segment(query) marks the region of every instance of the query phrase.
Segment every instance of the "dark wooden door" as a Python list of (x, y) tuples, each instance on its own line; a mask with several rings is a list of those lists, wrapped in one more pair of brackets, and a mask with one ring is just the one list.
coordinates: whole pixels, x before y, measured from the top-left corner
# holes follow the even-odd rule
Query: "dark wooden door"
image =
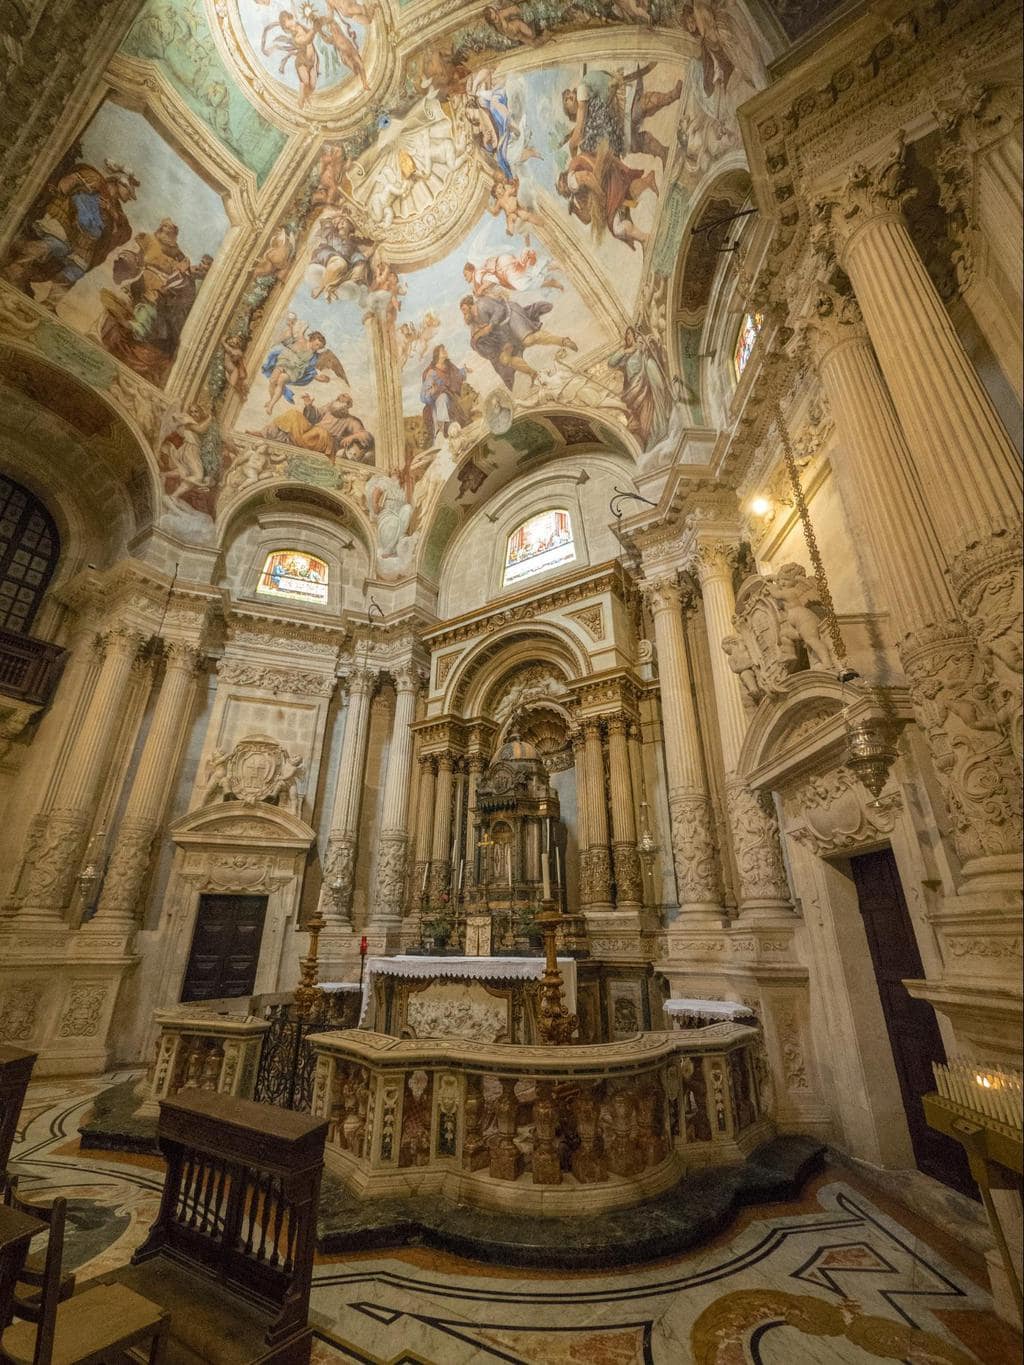
[(250, 995), (254, 986), (267, 904), (267, 896), (241, 895), (201, 895), (189, 959), (180, 998), (184, 1002)]
[(854, 857), (850, 860), (917, 1165), (921, 1171), (977, 1199), (978, 1195), (961, 1145), (928, 1127), (925, 1121), (920, 1096), (935, 1089), (932, 1061), (945, 1061), (945, 1053), (934, 1010), (928, 1003), (913, 999), (903, 984), (904, 979), (921, 979), (925, 974), (893, 854), (889, 848)]

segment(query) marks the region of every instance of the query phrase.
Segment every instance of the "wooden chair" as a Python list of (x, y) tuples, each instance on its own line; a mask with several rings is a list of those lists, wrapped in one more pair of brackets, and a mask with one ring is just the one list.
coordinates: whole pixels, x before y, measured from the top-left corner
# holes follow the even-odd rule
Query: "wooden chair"
[[(33, 1213), (46, 1212), (49, 1234), (37, 1300), (25, 1310), (11, 1289), (8, 1305), (21, 1320), (8, 1327), (0, 1337), (0, 1361), (7, 1365), (102, 1365), (112, 1353), (149, 1340), (149, 1365), (157, 1365), (170, 1320), (167, 1311), (120, 1285), (100, 1286), (60, 1303), (66, 1199), (56, 1199), (49, 1210), (33, 1209)], [(30, 1218), (21, 1210), (29, 1206), (22, 1203), (21, 1208), (0, 1207), (0, 1213), (9, 1218)], [(44, 1229), (47, 1223), (33, 1217), (36, 1232)]]
[(37, 1054), (8, 1045), (0, 1044), (0, 1179), (5, 1175), (25, 1095)]
[[(45, 1274), (45, 1253), (34, 1253), (30, 1251), (18, 1278), (14, 1293), (13, 1308), (18, 1317), (37, 1323), (41, 1302), (41, 1291)], [(38, 1218), (50, 1227), (50, 1237), (57, 1237), (62, 1246), (67, 1202), (64, 1198), (55, 1199), (49, 1206), (34, 1204), (20, 1198), (17, 1192), (18, 1176), (9, 1177), (3, 1183), (3, 1203), (8, 1207)], [(63, 1302), (74, 1293), (76, 1281), (74, 1271), (60, 1275), (58, 1302)]]
[(12, 1299), (18, 1276), (22, 1269), (32, 1238), (45, 1229), (45, 1224), (37, 1218), (0, 1204), (0, 1330), (6, 1325), (10, 1317)]

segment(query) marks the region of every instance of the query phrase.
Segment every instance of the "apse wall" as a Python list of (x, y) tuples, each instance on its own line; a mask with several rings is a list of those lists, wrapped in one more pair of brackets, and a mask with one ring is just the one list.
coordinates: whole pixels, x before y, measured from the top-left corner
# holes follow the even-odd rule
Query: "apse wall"
[[(524, 590), (541, 591), (546, 580), (610, 560), (622, 551), (610, 524), (614, 519), (608, 505), (618, 489), (633, 491), (631, 466), (623, 460), (602, 452), (563, 458), (488, 500), (486, 512), (477, 512), (453, 538), (443, 561), (438, 596), (438, 614), (443, 620), (476, 610), (492, 602)], [(576, 558), (559, 566), (505, 585), (503, 580), (508, 539), (525, 520), (550, 508), (569, 511)]]

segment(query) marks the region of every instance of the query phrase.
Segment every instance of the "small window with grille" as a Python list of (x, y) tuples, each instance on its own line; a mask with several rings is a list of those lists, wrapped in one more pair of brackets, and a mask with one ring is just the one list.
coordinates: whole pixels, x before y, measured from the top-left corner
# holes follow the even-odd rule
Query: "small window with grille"
[(24, 487), (0, 475), (0, 628), (20, 634), (29, 632), (59, 558), (60, 544), (55, 524), (43, 505)]

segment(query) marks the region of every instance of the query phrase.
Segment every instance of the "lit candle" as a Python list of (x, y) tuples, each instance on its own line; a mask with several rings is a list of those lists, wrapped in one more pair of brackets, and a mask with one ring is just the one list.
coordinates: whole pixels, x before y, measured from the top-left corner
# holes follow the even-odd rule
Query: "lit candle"
[(429, 868), (429, 862), (424, 862), (421, 890), (421, 894), (426, 894), (427, 888), (427, 883)]
[(458, 884), (460, 892), (463, 889), (464, 877), (465, 860), (463, 857), (460, 861), (459, 882)]

